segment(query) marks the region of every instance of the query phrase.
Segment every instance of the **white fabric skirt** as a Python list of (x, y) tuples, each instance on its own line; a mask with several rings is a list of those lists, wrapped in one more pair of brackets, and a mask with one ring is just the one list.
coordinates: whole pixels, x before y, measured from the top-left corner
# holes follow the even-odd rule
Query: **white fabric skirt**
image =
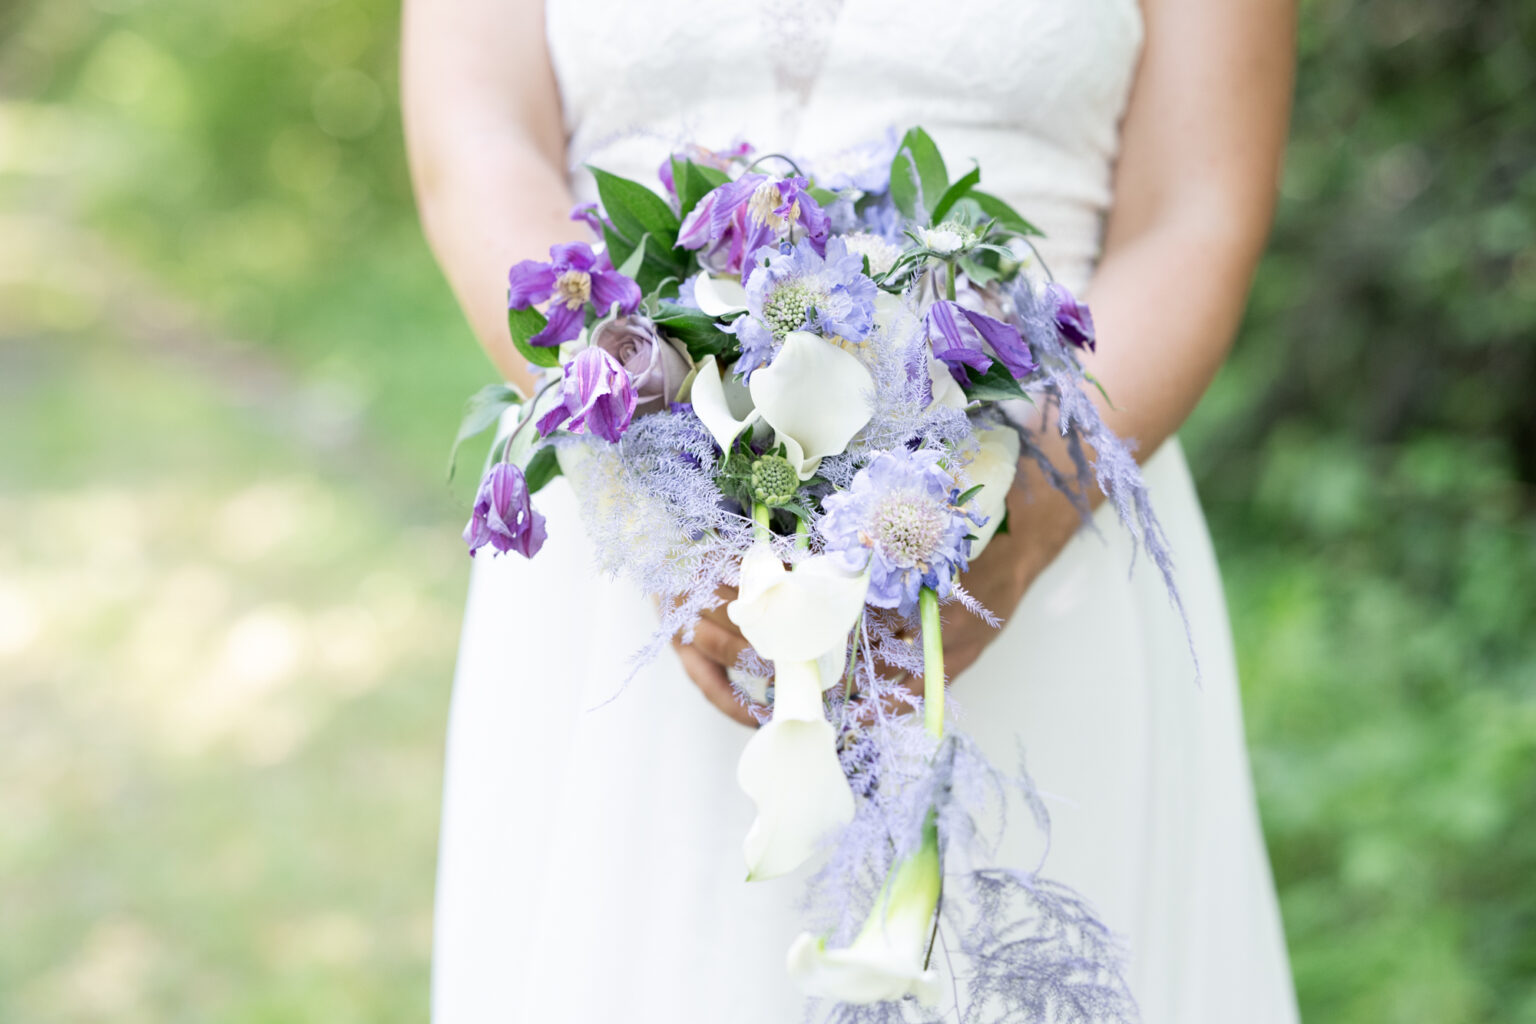
[[(791, 1024), (803, 1018), (804, 1004), (785, 974), (784, 954), (800, 927), (798, 878), (748, 884), (739, 848), (754, 811), (733, 778), (748, 731), (712, 709), (667, 651), (619, 693), (629, 656), (648, 638), (656, 620), (648, 600), (627, 583), (599, 577), (568, 484), (558, 479), (536, 497), (549, 523), (549, 541), (536, 559), (480, 556), (474, 568), (452, 704), (437, 893), (433, 999), (435, 1024)], [(1130, 946), (1129, 978), (1147, 1024), (1288, 1024), (1298, 1018), (1276, 900), (1254, 803), (1226, 610), (1210, 541), (1181, 449), (1172, 440), (1144, 465), (1154, 502), (1171, 541), (1204, 677), (1197, 685), (1182, 626), (1150, 561), (1132, 562), (1130, 542), (1108, 508), (1098, 513), (1099, 534), (1082, 531), (1034, 586), (981, 659), (955, 681), (952, 699), (960, 723), (1004, 769), (1014, 767), (1019, 738), (1053, 818), (1052, 848), (1043, 874), (1077, 888)], [(1009, 866), (1032, 867), (1041, 841), (1028, 815), (1014, 815), (1002, 849)]]

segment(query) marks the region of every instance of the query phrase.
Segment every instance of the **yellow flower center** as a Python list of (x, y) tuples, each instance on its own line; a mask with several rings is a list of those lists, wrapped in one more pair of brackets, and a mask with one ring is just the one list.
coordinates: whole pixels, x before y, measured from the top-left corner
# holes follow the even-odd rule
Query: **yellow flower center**
[(792, 203), (787, 216), (781, 216), (776, 212), (782, 200), (776, 184), (771, 181), (765, 181), (756, 188), (749, 202), (748, 208), (751, 216), (758, 221), (766, 224), (776, 232), (781, 232), (798, 217), (798, 200)]
[(568, 308), (573, 310), (582, 307), (591, 297), (591, 281), (590, 274), (584, 271), (572, 269), (562, 273), (556, 278), (555, 289), (558, 300), (565, 303)]

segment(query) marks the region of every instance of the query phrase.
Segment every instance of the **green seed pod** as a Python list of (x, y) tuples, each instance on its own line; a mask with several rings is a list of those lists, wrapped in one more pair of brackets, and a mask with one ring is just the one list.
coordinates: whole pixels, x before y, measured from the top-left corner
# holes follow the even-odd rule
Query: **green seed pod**
[(758, 458), (753, 464), (751, 470), (751, 491), (755, 500), (770, 507), (781, 507), (792, 502), (800, 483), (798, 476), (789, 461), (782, 456), (769, 454)]

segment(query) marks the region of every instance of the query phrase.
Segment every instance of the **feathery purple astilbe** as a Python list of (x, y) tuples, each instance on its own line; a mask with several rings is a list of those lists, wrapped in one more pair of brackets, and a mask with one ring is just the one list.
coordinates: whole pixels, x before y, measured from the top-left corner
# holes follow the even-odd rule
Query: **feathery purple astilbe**
[(530, 345), (541, 347), (557, 346), (578, 336), (584, 323), (587, 306), (593, 307), (598, 315), (605, 315), (616, 304), (624, 315), (633, 313), (642, 300), (640, 289), (632, 279), (614, 270), (606, 254), (596, 254), (586, 243), (575, 242), (551, 246), (549, 262), (523, 260), (509, 270), (508, 309), (521, 310), (546, 302), (547, 325), (528, 340)]
[(743, 352), (736, 371), (744, 375), (770, 362), (787, 334), (803, 329), (856, 344), (863, 341), (874, 325), (876, 286), (863, 272), (863, 258), (850, 253), (842, 239), (833, 237), (818, 252), (808, 239), (796, 244), (762, 248), (752, 257), (758, 269), (746, 283), (748, 314), (732, 325)]

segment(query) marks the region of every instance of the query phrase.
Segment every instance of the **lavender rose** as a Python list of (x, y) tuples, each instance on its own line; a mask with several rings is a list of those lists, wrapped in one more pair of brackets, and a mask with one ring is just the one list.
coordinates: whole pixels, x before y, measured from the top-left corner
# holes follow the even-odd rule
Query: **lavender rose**
[(674, 344), (659, 335), (652, 320), (639, 315), (617, 318), (600, 325), (591, 336), (592, 346), (603, 350), (615, 359), (629, 375), (636, 395), (635, 416), (665, 410), (692, 369), (689, 360)]

